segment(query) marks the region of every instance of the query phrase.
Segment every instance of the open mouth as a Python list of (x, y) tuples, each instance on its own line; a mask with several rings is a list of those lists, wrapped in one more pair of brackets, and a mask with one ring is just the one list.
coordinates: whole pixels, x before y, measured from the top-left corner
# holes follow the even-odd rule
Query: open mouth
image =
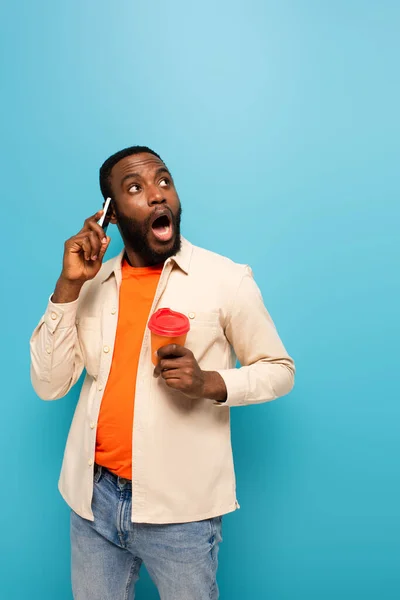
[(173, 227), (171, 219), (168, 213), (164, 212), (164, 213), (154, 219), (151, 225), (152, 231), (157, 240), (163, 242), (167, 242), (171, 240), (173, 236)]

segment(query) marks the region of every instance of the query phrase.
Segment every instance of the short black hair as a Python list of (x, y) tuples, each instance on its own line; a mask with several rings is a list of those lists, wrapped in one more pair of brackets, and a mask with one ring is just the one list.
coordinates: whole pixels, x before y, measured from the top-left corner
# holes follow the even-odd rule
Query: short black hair
[(110, 181), (110, 177), (112, 169), (119, 161), (127, 157), (141, 153), (149, 153), (162, 160), (160, 156), (153, 150), (146, 146), (135, 145), (121, 150), (110, 156), (101, 166), (99, 172), (99, 176), (100, 188), (104, 199), (112, 196)]

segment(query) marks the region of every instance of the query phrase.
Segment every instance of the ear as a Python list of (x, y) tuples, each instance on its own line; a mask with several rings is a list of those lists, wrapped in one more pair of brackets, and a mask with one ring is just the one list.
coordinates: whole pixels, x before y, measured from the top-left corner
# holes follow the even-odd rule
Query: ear
[(115, 211), (115, 203), (114, 199), (112, 199), (110, 205), (111, 214), (110, 223), (113, 224), (117, 224), (118, 220)]
[[(114, 208), (114, 201), (112, 198), (109, 206), (109, 210), (111, 211), (110, 223), (112, 224), (116, 224), (117, 222), (117, 217)], [(106, 200), (105, 199), (103, 202), (103, 210), (106, 202)]]

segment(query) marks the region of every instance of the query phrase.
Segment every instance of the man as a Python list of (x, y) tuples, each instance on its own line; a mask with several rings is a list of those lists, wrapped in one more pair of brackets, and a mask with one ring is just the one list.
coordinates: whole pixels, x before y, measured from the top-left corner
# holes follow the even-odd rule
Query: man
[[(271, 400), (288, 393), (294, 384), (294, 365), (283, 346), (267, 312), (249, 268), (194, 246), (180, 236), (181, 205), (171, 174), (159, 156), (147, 147), (133, 146), (111, 156), (100, 168), (100, 185), (103, 196), (112, 198), (111, 222), (117, 225), (125, 246), (119, 256), (102, 264), (110, 240), (98, 223), (103, 211), (86, 220), (81, 231), (66, 242), (62, 271), (46, 311), (31, 339), (31, 378), (37, 394), (46, 401), (65, 397), (86, 367), (86, 375), (68, 438), (59, 487), (71, 510), (72, 582), (75, 600), (120, 600), (134, 598), (134, 587), (143, 561), (163, 600), (200, 600), (219, 598), (216, 577), (222, 515), (238, 509), (230, 436), (230, 407), (249, 405)], [(191, 326), (185, 346), (168, 345), (158, 350), (158, 366), (152, 366), (148, 317), (162, 306), (188, 315)], [(242, 368), (235, 368), (237, 358)]]

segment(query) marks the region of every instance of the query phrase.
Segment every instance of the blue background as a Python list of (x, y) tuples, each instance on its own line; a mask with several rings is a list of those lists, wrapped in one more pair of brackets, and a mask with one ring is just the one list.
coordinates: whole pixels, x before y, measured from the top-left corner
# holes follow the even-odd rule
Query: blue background
[[(145, 2), (25, 1), (2, 3), (1, 22), (2, 258), (2, 415), (0, 427), (1, 485), (0, 599), (70, 600), (68, 512), (56, 489), (65, 441), (79, 389), (57, 403), (41, 403), (30, 386), (28, 341), (60, 273), (63, 244), (101, 204), (97, 179), (99, 166), (108, 155), (125, 146), (137, 143), (149, 145), (161, 154), (173, 172), (184, 208), (184, 233), (192, 242), (250, 264), (287, 348), (296, 360), (298, 373), (295, 391), (287, 398), (255, 408), (233, 409), (233, 435), (241, 510), (225, 519), (219, 578), (222, 599), (320, 600), (399, 599), (400, 522), (398, 360), (400, 136), (399, 106), (400, 4), (396, 1), (239, 0), (193, 3), (178, 0)], [(137, 598), (153, 600), (159, 596), (144, 572)], [(110, 256), (120, 249), (119, 235), (113, 227)]]

